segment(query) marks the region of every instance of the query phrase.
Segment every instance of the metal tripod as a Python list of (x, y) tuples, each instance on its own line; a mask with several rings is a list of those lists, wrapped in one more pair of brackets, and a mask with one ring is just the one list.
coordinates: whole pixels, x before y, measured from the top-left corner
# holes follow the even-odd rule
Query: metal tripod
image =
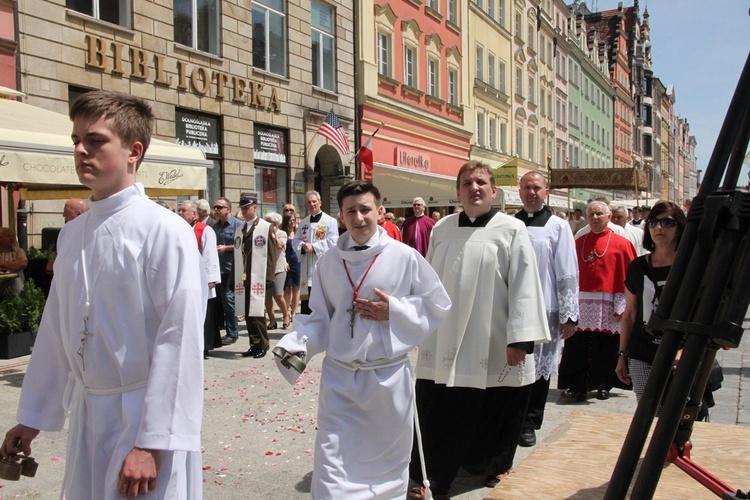
[[(604, 498), (608, 500), (625, 499), (659, 404), (663, 401), (661, 414), (631, 493), (631, 498), (639, 500), (652, 498), (671, 447), (676, 457), (689, 462), (690, 437), (695, 418), (698, 413), (716, 352), (719, 347), (737, 348), (741, 341), (743, 320), (750, 304), (750, 194), (736, 190), (744, 156), (750, 139), (750, 56), (748, 56), (697, 196), (693, 201), (677, 254), (658, 305), (647, 326), (649, 332), (661, 338), (661, 343), (651, 368), (649, 377), (631, 424)], [(734, 490), (722, 484), (712, 491), (728, 499), (750, 498), (741, 491)], [(683, 353), (665, 395), (665, 391), (677, 352), (682, 347)]]

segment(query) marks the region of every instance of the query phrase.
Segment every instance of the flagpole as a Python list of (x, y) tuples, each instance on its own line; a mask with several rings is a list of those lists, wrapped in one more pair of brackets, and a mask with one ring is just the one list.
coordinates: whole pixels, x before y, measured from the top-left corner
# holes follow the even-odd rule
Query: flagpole
[[(368, 141), (373, 138), (384, 124), (384, 121), (381, 121), (381, 122), (372, 134), (369, 136)], [(363, 146), (360, 146), (356, 153), (352, 159), (352, 161), (356, 160), (358, 158), (359, 154), (362, 149)], [(365, 141), (366, 145), (367, 141)]]

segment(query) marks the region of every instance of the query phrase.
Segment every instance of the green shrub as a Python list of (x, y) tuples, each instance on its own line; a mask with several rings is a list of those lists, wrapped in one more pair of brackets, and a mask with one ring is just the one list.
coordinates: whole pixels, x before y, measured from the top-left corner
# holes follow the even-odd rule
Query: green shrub
[(41, 289), (36, 286), (32, 280), (27, 280), (22, 290), (19, 294), (14, 293), (11, 288), (6, 289), (0, 302), (0, 333), (5, 334), (12, 334), (27, 331), (37, 331), (41, 318), (45, 303), (44, 295)]

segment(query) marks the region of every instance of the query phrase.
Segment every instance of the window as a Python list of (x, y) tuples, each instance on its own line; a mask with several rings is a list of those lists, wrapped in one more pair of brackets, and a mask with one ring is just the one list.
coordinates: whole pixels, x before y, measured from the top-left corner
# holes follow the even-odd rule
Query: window
[(476, 138), (475, 138), (477, 146), (486, 146), (485, 132), (484, 128), (485, 124), (485, 114), (481, 112), (477, 114), (477, 119)]
[(531, 50), (535, 50), (536, 49), (535, 45), (534, 34), (534, 29), (532, 25), (528, 25), (528, 36), (527, 43), (528, 43)]
[(379, 31), (377, 34), (377, 43), (378, 65), (378, 73), (385, 76), (390, 77), (391, 75), (390, 48), (390, 35)]
[(428, 59), (428, 92), (430, 96), (436, 97), (440, 97), (439, 78), (439, 62), (434, 59)]
[(643, 121), (644, 125), (649, 126), (653, 125), (652, 124), (652, 109), (650, 105), (644, 105), (643, 108)]
[(333, 9), (318, 1), (313, 0), (311, 4), (312, 37), (312, 59), (313, 85), (331, 91), (335, 91), (335, 37), (334, 33), (335, 13)]
[(431, 9), (437, 12), (438, 12), (438, 0), (427, 0), (426, 2), (426, 6)]
[(528, 135), (528, 144), (529, 160), (532, 162), (536, 161), (535, 160), (535, 134), (530, 132)]
[(516, 155), (519, 157), (523, 157), (523, 130), (521, 127), (517, 127), (519, 128), (516, 128)]
[(495, 56), (491, 52), (488, 56), (488, 83), (491, 87), (496, 88), (495, 73)]
[(505, 84), (506, 76), (506, 67), (504, 62), (500, 60), (498, 68), (498, 76), (499, 90), (504, 93), (506, 93), (506, 82)]
[(495, 16), (495, 1), (497, 0), (488, 0), (487, 7), (487, 12), (488, 16), (494, 20)]
[(174, 34), (175, 42), (184, 46), (197, 50), (214, 54), (219, 54), (219, 9), (216, 0), (174, 0), (173, 14), (174, 18)]
[(483, 51), (484, 53), (483, 47), (478, 45), (476, 48), (476, 79), (481, 80), (479, 81), (484, 81), (484, 74), (483, 70), (484, 60)]
[(533, 104), (536, 104), (535, 93), (535, 88), (534, 77), (533, 75), (529, 75), (528, 80), (528, 94), (529, 102)]
[(489, 147), (492, 151), (497, 149), (497, 121), (494, 117), (489, 119), (489, 125), (488, 129), (489, 139)]
[(540, 51), (540, 61), (544, 62), (546, 58), (545, 55), (545, 43), (543, 35), (540, 41), (540, 47), (539, 45)]
[(515, 90), (516, 95), (523, 96), (523, 69), (521, 68), (517, 68), (516, 73), (516, 92)]
[(514, 30), (515, 36), (519, 38), (520, 40), (522, 37), (522, 16), (520, 13), (516, 13), (515, 18), (514, 24), (515, 24)]
[(410, 46), (406, 46), (404, 52), (404, 84), (413, 87), (417, 87), (415, 75), (416, 49)]
[(287, 61), (286, 16), (284, 0), (253, 0), (252, 12), (253, 34), (252, 38), (253, 56), (253, 67), (279, 75), (286, 76)]
[(128, 0), (66, 0), (66, 7), (77, 12), (114, 24), (125, 27), (130, 27), (130, 22), (131, 2)]
[(451, 105), (458, 106), (458, 72), (455, 70), (448, 70), (448, 101)]
[(506, 17), (505, 0), (498, 0), (498, 23), (503, 27), (505, 27), (506, 23)]
[(500, 150), (505, 153), (509, 152), (508, 151), (507, 146), (507, 127), (506, 123), (502, 122), (501, 121), (500, 128)]
[(449, 22), (458, 23), (457, 6), (457, 0), (448, 0), (447, 7), (447, 17)]

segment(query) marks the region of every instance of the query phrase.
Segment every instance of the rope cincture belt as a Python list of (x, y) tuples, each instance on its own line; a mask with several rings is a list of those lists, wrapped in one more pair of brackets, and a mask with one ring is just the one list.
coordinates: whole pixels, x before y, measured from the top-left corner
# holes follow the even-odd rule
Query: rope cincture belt
[(82, 412), (85, 406), (85, 395), (109, 395), (122, 394), (143, 388), (148, 385), (148, 378), (128, 385), (105, 389), (91, 388), (85, 386), (83, 381), (71, 371), (68, 375), (68, 380), (64, 395), (64, 408), (71, 421), (75, 420), (75, 426), (71, 426), (69, 430), (68, 443), (66, 453), (66, 470), (61, 494), (61, 498), (67, 495), (71, 480), (75, 475), (78, 453), (76, 453), (81, 444), (83, 429), (83, 417)]
[[(365, 370), (372, 370), (382, 368), (397, 366), (409, 361), (407, 355), (404, 355), (394, 359), (382, 359), (369, 362), (353, 361), (355, 362), (345, 362), (329, 356), (326, 357), (335, 364), (352, 371)], [(414, 412), (415, 430), (417, 438), (417, 445), (423, 478), (423, 482), (425, 493), (424, 500), (430, 500), (433, 498), (430, 488), (430, 483), (427, 477), (420, 425), (417, 410), (415, 393), (412, 399)]]

